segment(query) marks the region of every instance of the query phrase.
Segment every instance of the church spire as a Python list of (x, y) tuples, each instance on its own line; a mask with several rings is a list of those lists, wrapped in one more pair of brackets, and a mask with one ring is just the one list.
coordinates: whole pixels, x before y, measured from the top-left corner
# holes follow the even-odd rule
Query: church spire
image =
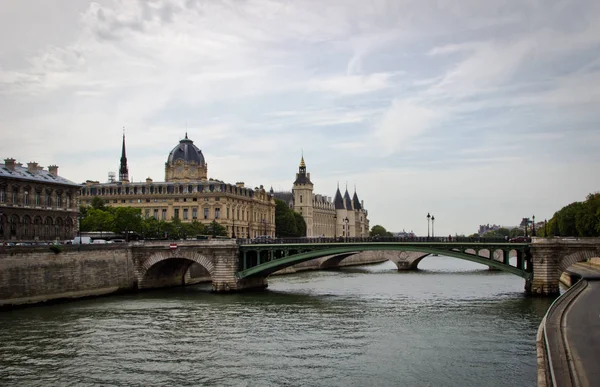
[(128, 169), (127, 162), (126, 152), (125, 139), (125, 134), (123, 131), (122, 149), (122, 153), (120, 161), (119, 176), (119, 180), (122, 181), (129, 181)]

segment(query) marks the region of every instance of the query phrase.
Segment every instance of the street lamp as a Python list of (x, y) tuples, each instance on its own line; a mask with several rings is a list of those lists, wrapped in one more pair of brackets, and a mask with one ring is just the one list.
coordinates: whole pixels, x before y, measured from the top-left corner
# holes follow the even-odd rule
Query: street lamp
[(232, 238), (235, 239), (236, 239), (235, 230), (235, 212), (232, 218)]
[(533, 215), (532, 218), (532, 237), (535, 237), (536, 236), (535, 223), (535, 215)]
[(345, 231), (346, 241), (348, 240), (349, 234), (349, 228), (348, 226), (349, 220), (346, 216), (343, 220), (345, 224)]
[(431, 216), (429, 212), (426, 217), (427, 218), (428, 226), (427, 224), (428, 230), (427, 238), (429, 239), (430, 235), (430, 222)]
[(431, 219), (431, 230), (432, 238), (434, 238), (434, 222), (435, 218), (432, 214)]
[(80, 246), (82, 244), (81, 235), (81, 228), (82, 214), (80, 213), (78, 213), (78, 230), (79, 242)]

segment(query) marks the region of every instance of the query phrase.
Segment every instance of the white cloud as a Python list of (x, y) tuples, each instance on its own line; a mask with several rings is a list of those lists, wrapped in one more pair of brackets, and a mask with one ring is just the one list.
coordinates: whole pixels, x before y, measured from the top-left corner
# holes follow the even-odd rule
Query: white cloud
[(374, 222), (391, 228), (424, 229), (421, 212), (435, 210), (441, 232), (473, 232), (479, 222), (508, 223), (533, 211), (545, 217), (567, 201), (579, 199), (599, 184), (591, 167), (600, 161), (591, 144), (598, 140), (597, 132), (600, 73), (600, 25), (594, 22), (600, 13), (600, 2), (467, 0), (457, 3), (428, 0), (371, 1), (346, 0), (287, 2), (259, 0), (240, 2), (176, 0), (150, 1), (101, 1), (64, 3), (59, 8), (38, 3), (39, 14), (26, 4), (12, 3), (0, 15), (0, 124), (3, 130), (0, 152), (24, 162), (34, 159), (44, 165), (59, 163), (62, 175), (73, 180), (102, 179), (118, 166), (122, 126), (126, 126), (130, 169), (136, 179), (162, 179), (167, 154), (188, 129), (190, 136), (206, 155), (211, 176), (228, 181), (245, 180), (250, 186), (278, 184), (287, 189), (292, 182), (302, 147), (319, 192), (333, 196), (336, 181), (355, 181)]

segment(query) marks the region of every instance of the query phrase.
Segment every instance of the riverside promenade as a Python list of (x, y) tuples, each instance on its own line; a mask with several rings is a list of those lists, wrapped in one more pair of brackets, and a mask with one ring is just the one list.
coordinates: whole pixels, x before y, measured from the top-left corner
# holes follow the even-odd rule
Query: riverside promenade
[(552, 304), (538, 331), (538, 386), (572, 387), (600, 386), (600, 369), (597, 364), (600, 357), (600, 295), (600, 265), (582, 261), (571, 266), (566, 271), (576, 283)]

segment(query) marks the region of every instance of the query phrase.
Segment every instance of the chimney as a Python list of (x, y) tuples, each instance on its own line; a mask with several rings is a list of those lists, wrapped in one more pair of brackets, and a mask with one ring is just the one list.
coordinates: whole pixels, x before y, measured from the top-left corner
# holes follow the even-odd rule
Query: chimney
[(32, 173), (36, 173), (38, 170), (38, 163), (36, 162), (30, 162), (27, 164), (27, 168), (28, 172)]
[[(236, 182), (236, 186), (239, 188), (244, 188), (245, 184), (244, 182)], [(262, 189), (262, 186), (261, 187)]]
[(6, 168), (10, 170), (10, 171), (14, 171), (15, 169), (15, 159), (11, 158), (7, 158), (4, 160)]
[(50, 174), (56, 177), (58, 177), (58, 166), (54, 165), (50, 165), (49, 167), (48, 165), (48, 170)]

